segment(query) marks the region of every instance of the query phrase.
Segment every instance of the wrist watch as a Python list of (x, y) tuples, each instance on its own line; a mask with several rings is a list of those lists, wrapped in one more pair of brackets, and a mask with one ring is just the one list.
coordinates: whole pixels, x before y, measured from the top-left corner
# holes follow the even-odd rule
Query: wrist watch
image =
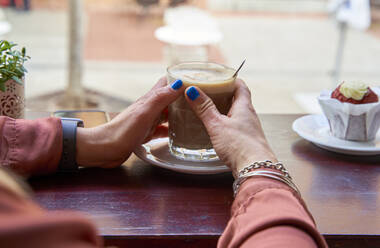
[(77, 170), (78, 166), (76, 162), (76, 139), (77, 127), (84, 127), (83, 121), (81, 119), (73, 118), (61, 118), (62, 127), (63, 135), (63, 145), (61, 159), (59, 163), (58, 170), (60, 172), (72, 172)]

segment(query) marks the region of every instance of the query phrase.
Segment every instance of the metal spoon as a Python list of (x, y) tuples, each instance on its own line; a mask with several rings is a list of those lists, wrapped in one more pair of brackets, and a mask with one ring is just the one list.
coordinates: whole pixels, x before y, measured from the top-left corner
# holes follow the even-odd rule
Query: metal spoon
[(233, 78), (235, 78), (240, 70), (244, 64), (246, 60), (245, 58), (244, 60), (237, 70), (236, 71), (233, 76)]

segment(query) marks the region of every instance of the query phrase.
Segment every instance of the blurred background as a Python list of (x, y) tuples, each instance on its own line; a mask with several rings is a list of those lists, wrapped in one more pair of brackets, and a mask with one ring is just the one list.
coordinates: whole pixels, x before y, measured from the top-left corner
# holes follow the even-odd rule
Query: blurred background
[[(240, 74), (253, 92), (252, 99), (258, 113), (314, 113), (320, 111), (316, 98), (321, 90), (334, 88), (342, 80), (360, 80), (375, 86), (380, 86), (380, 1), (349, 0), (344, 1), (312, 0), (67, 0), (1, 0), (0, 25), (0, 37), (26, 47), (31, 60), (26, 63), (26, 97), (28, 110), (50, 110), (74, 108), (94, 108), (110, 111), (120, 111), (149, 90), (166, 71), (167, 65), (188, 60), (209, 60), (237, 68), (243, 59), (247, 60)], [(80, 104), (75, 104), (78, 97), (83, 100)], [(67, 92), (74, 92), (69, 98)]]

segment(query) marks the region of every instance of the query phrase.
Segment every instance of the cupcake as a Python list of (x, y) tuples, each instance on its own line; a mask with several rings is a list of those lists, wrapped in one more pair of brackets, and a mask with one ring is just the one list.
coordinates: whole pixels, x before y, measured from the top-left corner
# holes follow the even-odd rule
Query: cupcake
[(338, 138), (355, 141), (367, 141), (375, 139), (378, 130), (380, 126), (380, 105), (379, 101), (380, 89), (376, 88), (372, 88), (372, 89), (365, 84), (360, 82), (342, 82), (333, 92), (323, 91), (318, 99), (321, 107), (326, 117), (327, 117), (332, 135)]

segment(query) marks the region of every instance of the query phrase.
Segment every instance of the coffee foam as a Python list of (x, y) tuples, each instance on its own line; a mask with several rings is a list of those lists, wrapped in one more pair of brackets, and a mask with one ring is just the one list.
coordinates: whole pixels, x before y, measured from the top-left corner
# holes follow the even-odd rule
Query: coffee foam
[(196, 86), (202, 89), (204, 92), (214, 94), (234, 91), (235, 88), (233, 74), (236, 72), (232, 69), (226, 68), (221, 69), (217, 68), (208, 69), (210, 68), (173, 68), (170, 72), (171, 76), (174, 80), (177, 79), (181, 79), (185, 87), (192, 86)]

